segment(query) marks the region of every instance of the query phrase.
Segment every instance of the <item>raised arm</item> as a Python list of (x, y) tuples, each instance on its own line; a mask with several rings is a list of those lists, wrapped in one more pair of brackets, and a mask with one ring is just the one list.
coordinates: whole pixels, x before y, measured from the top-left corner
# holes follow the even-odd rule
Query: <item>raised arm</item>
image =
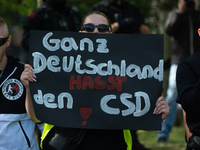
[(29, 85), (29, 81), (34, 82), (32, 81), (36, 81), (35, 79), (36, 77), (33, 72), (32, 69), (32, 68), (28, 63), (27, 65), (26, 63), (25, 68), (21, 75), (20, 79), (24, 86), (25, 86), (26, 90), (26, 99), (25, 104), (26, 110), (30, 118), (33, 122), (41, 122), (36, 118), (35, 114), (32, 102), (32, 101)]

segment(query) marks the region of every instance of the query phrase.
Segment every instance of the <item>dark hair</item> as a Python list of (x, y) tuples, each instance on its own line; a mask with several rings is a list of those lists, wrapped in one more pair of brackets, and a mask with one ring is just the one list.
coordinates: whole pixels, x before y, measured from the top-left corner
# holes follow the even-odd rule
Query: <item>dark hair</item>
[(103, 13), (99, 11), (95, 11), (88, 13), (84, 18), (81, 23), (80, 28), (81, 31), (86, 18), (91, 15), (93, 14), (97, 14), (102, 16), (106, 18), (107, 21), (110, 28), (111, 33), (112, 32), (111, 23), (107, 16)]

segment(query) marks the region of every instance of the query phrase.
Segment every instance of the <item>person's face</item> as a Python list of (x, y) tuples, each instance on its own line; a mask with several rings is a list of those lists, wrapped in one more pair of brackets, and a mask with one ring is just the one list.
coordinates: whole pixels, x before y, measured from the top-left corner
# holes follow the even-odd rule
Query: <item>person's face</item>
[[(11, 36), (9, 36), (9, 37), (6, 42), (6, 43), (0, 46), (0, 63), (3, 57), (6, 53), (6, 49), (10, 44), (11, 40)], [(0, 38), (4, 38), (8, 37), (8, 34), (7, 25), (3, 25), (5, 26), (0, 26)]]
[[(88, 24), (88, 23), (92, 24), (96, 26), (102, 24), (109, 25), (107, 20), (104, 16), (97, 14), (92, 14), (88, 16), (85, 18), (85, 20), (83, 24)], [(88, 32), (84, 30), (83, 31), (79, 31), (79, 32), (90, 33), (112, 33), (108, 31), (106, 32), (99, 32), (97, 28), (95, 28), (93, 32)]]

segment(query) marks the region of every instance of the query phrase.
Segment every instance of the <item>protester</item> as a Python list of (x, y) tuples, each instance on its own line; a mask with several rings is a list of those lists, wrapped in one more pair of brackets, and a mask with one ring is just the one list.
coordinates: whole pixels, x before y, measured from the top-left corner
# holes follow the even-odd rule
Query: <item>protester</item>
[[(139, 8), (134, 5), (130, 4), (130, 3), (123, 0), (104, 0), (98, 3), (93, 6), (92, 7), (90, 11), (99, 11), (103, 13), (108, 17), (111, 22), (112, 30), (113, 33), (132, 34), (148, 34), (151, 32), (150, 31), (149, 27), (145, 23), (143, 14), (140, 12)], [(139, 143), (137, 136), (137, 131), (135, 130), (131, 130), (134, 150), (150, 150)]]
[[(200, 52), (198, 52), (193, 55), (187, 58), (180, 63), (177, 70), (177, 76), (176, 78), (177, 86), (179, 101), (186, 114), (186, 119), (189, 130), (190, 131), (192, 135), (189, 139), (186, 150), (199, 150), (200, 148), (200, 121), (199, 119), (200, 115), (200, 111), (199, 107), (200, 105), (199, 101), (200, 95), (200, 90), (199, 86), (200, 82), (200, 69), (199, 71), (200, 65)], [(200, 29), (199, 27), (198, 31), (199, 37), (200, 35)]]
[(139, 8), (123, 0), (104, 0), (98, 3), (93, 6), (92, 7), (90, 11), (99, 11), (103, 13), (108, 17), (111, 22), (112, 30), (113, 33), (125, 33), (134, 34), (132, 33), (138, 34), (136, 33), (149, 34), (150, 32), (150, 31), (149, 27), (145, 23), (143, 14), (140, 12)]
[(66, 0), (45, 0), (44, 4), (40, 7), (36, 9), (29, 13), (26, 19), (23, 24), (24, 31), (22, 39), (22, 45), (24, 49), (28, 51), (29, 47), (29, 38), (30, 30), (39, 30), (58, 31), (73, 31), (78, 32), (79, 30), (80, 25), (81, 21), (81, 17), (79, 13), (71, 8), (70, 7), (66, 7)]
[(200, 19), (200, 12), (198, 8), (198, 0), (192, 0), (188, 1), (184, 0), (179, 0), (178, 3), (178, 10), (174, 10), (170, 12), (169, 12), (165, 25), (166, 32), (172, 37), (172, 47), (173, 53), (171, 57), (171, 64), (169, 76), (169, 81), (168, 85), (166, 101), (167, 101), (170, 109), (170, 114), (162, 125), (162, 131), (161, 131), (157, 134), (158, 140), (158, 142), (164, 142), (168, 140), (170, 132), (174, 124), (176, 118), (177, 106), (176, 100), (177, 100), (176, 78), (176, 71), (179, 63), (184, 59), (188, 57), (194, 53), (200, 50), (200, 43), (199, 45), (200, 40), (197, 33), (195, 32), (198, 30)]
[[(45, 123), (45, 126), (42, 138), (42, 142), (41, 144), (44, 150), (49, 150), (57, 148), (61, 148), (66, 149), (71, 146), (78, 147), (77, 150), (94, 150), (92, 149), (99, 150), (105, 149), (126, 150), (126, 149), (131, 150), (132, 148), (132, 143), (129, 130), (114, 130), (82, 129), (78, 129), (64, 128), (51, 125)], [(92, 12), (85, 17), (81, 25), (80, 32), (91, 33), (108, 33), (106, 34), (112, 33), (111, 24), (109, 20), (103, 13), (99, 12)], [(26, 88), (27, 90), (27, 99), (26, 99), (29, 104), (29, 115), (32, 120), (36, 122), (39, 122), (35, 115), (32, 105), (31, 96), (29, 86), (29, 81), (33, 82), (36, 81), (36, 76), (32, 71), (32, 67), (29, 65), (27, 63), (25, 69), (21, 76), (21, 80)], [(168, 106), (163, 97), (158, 97), (157, 104), (155, 108), (155, 114), (162, 114), (162, 120), (166, 119), (167, 115), (169, 114), (169, 110)], [(68, 133), (72, 135), (77, 135), (75, 143), (70, 141), (69, 138), (62, 144), (59, 142), (57, 136), (62, 141), (65, 136), (58, 133)], [(75, 139), (71, 136), (70, 139)]]
[(8, 27), (4, 19), (0, 16), (0, 77), (1, 83), (0, 87), (2, 91), (0, 97), (1, 97), (0, 104), (0, 149), (5, 150), (15, 150), (13, 149), (22, 150), (39, 150), (38, 144), (36, 141), (34, 129), (35, 129), (35, 123), (31, 121), (26, 111), (25, 104), (25, 99), (26, 93), (25, 89), (23, 85), (20, 81), (21, 74), (24, 69), (24, 64), (20, 62), (18, 58), (6, 55), (6, 51), (9, 46), (11, 42), (11, 37), (9, 34)]

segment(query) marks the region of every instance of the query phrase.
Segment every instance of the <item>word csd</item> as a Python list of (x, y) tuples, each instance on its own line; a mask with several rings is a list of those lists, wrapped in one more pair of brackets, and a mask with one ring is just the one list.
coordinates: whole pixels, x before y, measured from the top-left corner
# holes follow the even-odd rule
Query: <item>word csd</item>
[[(148, 95), (144, 92), (135, 92), (134, 95), (136, 99), (136, 104), (129, 100), (130, 99), (132, 98), (132, 94), (126, 93), (122, 93), (120, 96), (120, 100), (122, 104), (128, 107), (129, 108), (121, 111), (122, 115), (123, 116), (127, 116), (133, 114), (133, 116), (138, 117), (145, 115), (149, 110), (150, 108), (150, 100)], [(41, 90), (38, 90), (38, 94), (34, 94), (34, 96), (33, 96), (36, 103), (40, 105), (43, 105), (48, 108), (54, 109), (59, 108), (59, 109), (63, 109), (66, 104), (66, 109), (73, 109), (73, 98), (71, 94), (67, 92), (63, 92), (58, 95), (58, 99), (56, 104), (55, 100), (55, 96), (53, 94), (49, 93), (43, 95)], [(107, 105), (108, 102), (112, 100), (116, 100), (116, 95), (105, 95), (100, 101), (100, 106), (101, 110), (107, 114), (114, 115), (119, 115), (120, 113), (120, 109), (118, 108), (114, 108), (110, 106)], [(142, 100), (144, 100), (144, 104), (145, 104), (144, 108), (142, 110)]]

